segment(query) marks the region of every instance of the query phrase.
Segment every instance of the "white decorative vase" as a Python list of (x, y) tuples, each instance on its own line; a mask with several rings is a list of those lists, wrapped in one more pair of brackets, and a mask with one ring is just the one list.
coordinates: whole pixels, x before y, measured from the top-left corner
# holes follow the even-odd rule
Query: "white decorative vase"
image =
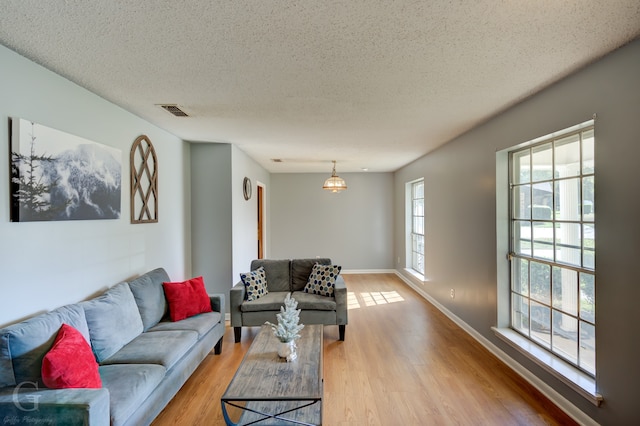
[(290, 341), (288, 342), (280, 342), (278, 349), (278, 353), (279, 357), (284, 358), (289, 362), (294, 361), (297, 357), (297, 353), (296, 351), (297, 347), (295, 341)]

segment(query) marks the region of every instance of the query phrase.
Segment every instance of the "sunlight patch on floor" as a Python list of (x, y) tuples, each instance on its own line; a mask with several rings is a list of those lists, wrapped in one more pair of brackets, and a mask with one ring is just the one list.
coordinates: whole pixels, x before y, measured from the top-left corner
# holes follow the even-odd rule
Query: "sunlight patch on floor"
[(357, 309), (361, 307), (354, 292), (348, 292), (347, 295), (347, 306), (349, 310), (352, 309)]
[(349, 310), (361, 308), (363, 305), (367, 307), (387, 304), (401, 302), (405, 300), (397, 291), (389, 291), (385, 292), (364, 292), (356, 294), (355, 292), (347, 292), (347, 304)]
[(395, 291), (390, 291), (388, 292), (377, 292), (361, 293), (361, 296), (366, 306), (372, 306), (400, 302), (405, 300), (400, 294)]

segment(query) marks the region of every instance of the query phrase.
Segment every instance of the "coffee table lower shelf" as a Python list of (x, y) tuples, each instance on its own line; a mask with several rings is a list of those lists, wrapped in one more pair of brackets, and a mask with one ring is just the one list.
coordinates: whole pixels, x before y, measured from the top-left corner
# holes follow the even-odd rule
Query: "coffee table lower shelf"
[[(222, 411), (227, 425), (241, 425), (245, 426), (254, 424), (262, 426), (285, 425), (297, 425), (314, 426), (322, 424), (321, 417), (322, 401), (318, 398), (317, 400), (275, 401), (222, 401)], [(227, 410), (228, 407), (234, 407), (236, 414), (240, 414), (237, 422), (233, 421)]]

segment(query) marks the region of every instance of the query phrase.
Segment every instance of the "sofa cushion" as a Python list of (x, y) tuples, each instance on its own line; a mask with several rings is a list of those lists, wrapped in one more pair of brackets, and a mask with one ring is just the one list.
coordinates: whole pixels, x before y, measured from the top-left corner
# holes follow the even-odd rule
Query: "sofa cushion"
[(245, 287), (245, 300), (252, 301), (260, 298), (268, 293), (266, 277), (264, 267), (260, 266), (259, 268), (247, 273), (241, 273), (240, 277)]
[(322, 296), (333, 297), (334, 293), (336, 279), (341, 270), (341, 266), (335, 265), (325, 265), (315, 264), (313, 267), (307, 283), (303, 291), (306, 293), (316, 294)]
[(302, 292), (292, 292), (292, 296), (298, 303), (297, 308), (303, 311), (308, 310), (335, 311), (337, 306), (334, 298), (308, 293)]
[(130, 288), (139, 310), (143, 325), (145, 331), (160, 322), (167, 312), (168, 307), (165, 296), (163, 286), (163, 282), (167, 282), (171, 280), (163, 268), (158, 268), (128, 282)]
[(316, 258), (314, 259), (293, 259), (291, 262), (291, 274), (292, 286), (291, 291), (299, 291), (303, 290), (307, 283), (314, 265), (317, 263), (321, 265), (331, 265), (331, 258)]
[(207, 312), (209, 313), (204, 313), (176, 322), (166, 321), (162, 321), (148, 330), (148, 332), (163, 331), (188, 330), (197, 332), (199, 337), (200, 338), (206, 334), (222, 320), (220, 312)]
[(102, 385), (98, 370), (98, 365), (88, 342), (78, 330), (66, 324), (62, 324), (52, 347), (44, 357), (41, 370), (43, 383), (49, 388), (57, 389), (74, 388), (100, 388)]
[(100, 366), (99, 369), (103, 386), (109, 390), (110, 400), (110, 410), (111, 424), (124, 424), (129, 417), (135, 412), (156, 388), (165, 376), (166, 370), (162, 365), (142, 364), (116, 364)]
[(132, 293), (127, 283), (120, 283), (110, 289), (103, 295), (80, 304), (84, 308), (93, 350), (99, 363), (111, 356), (136, 337), (143, 331), (143, 326), (139, 311)]
[(284, 304), (285, 296), (290, 293), (285, 291), (283, 292), (270, 292), (264, 296), (259, 299), (252, 301), (244, 301), (240, 307), (243, 312), (275, 311), (280, 311), (280, 309)]
[(167, 282), (163, 283), (164, 292), (168, 302), (170, 316), (172, 321), (178, 321), (202, 313), (212, 311), (211, 302), (205, 288), (203, 277), (200, 276), (183, 282)]
[(183, 331), (165, 331), (147, 332), (140, 335), (126, 345), (113, 355), (102, 362), (103, 365), (116, 364), (159, 364), (164, 366), (168, 370), (172, 368), (179, 359), (195, 344), (198, 339), (198, 334), (194, 331)]
[(267, 283), (268, 292), (277, 292), (281, 291), (288, 292), (290, 291), (290, 261), (287, 259), (282, 260), (262, 259), (252, 260), (250, 270), (256, 270), (262, 266), (264, 267)]
[(80, 332), (88, 342), (89, 332), (84, 310), (78, 304), (64, 306), (13, 325), (0, 330), (0, 387), (13, 386), (22, 382), (40, 382), (42, 361), (45, 355), (51, 348), (60, 328), (63, 323), (69, 324)]

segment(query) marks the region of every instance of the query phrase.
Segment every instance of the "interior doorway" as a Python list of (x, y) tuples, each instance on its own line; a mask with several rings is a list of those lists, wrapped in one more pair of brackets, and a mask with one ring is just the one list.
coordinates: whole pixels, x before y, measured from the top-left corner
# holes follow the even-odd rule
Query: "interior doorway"
[(264, 216), (265, 218), (264, 209), (264, 187), (258, 183), (257, 188), (257, 229), (258, 259), (263, 259), (265, 255), (264, 248)]

